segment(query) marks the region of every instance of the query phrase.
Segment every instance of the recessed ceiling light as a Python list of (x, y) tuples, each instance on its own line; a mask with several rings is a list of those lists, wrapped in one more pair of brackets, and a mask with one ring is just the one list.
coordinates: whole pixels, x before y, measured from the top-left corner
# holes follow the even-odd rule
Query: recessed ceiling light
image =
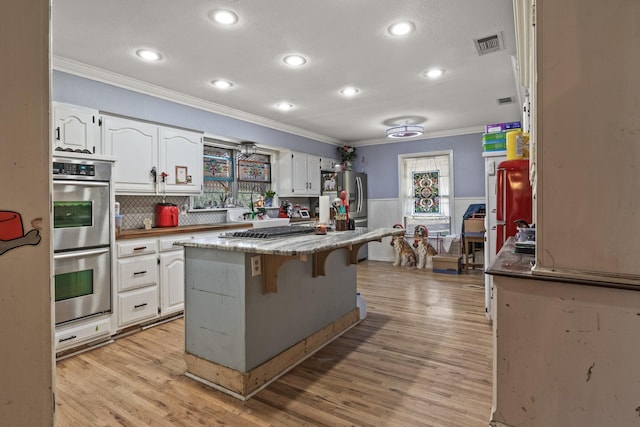
[(209, 18), (214, 21), (220, 24), (225, 25), (232, 25), (238, 22), (238, 16), (234, 13), (228, 10), (213, 10), (209, 12)]
[(299, 66), (304, 65), (307, 61), (307, 60), (304, 56), (296, 54), (292, 54), (294, 55), (288, 55), (283, 58), (283, 62), (288, 65), (291, 66)]
[(342, 89), (341, 88), (340, 92), (342, 95), (347, 96), (349, 97), (354, 96), (359, 93), (359, 90), (356, 88), (351, 87), (347, 87)]
[(396, 36), (400, 36), (405, 35), (415, 30), (415, 23), (408, 21), (403, 21), (392, 24), (388, 28), (388, 32), (392, 35)]
[(146, 49), (140, 49), (136, 51), (136, 55), (145, 60), (150, 61), (158, 61), (162, 58), (161, 54), (152, 50)]
[(287, 111), (292, 109), (293, 107), (293, 106), (291, 103), (283, 102), (277, 104), (276, 103), (276, 108), (277, 108), (283, 111)]
[(215, 80), (211, 81), (211, 83), (213, 86), (219, 89), (227, 89), (232, 87), (234, 85), (230, 82), (225, 80)]
[(424, 75), (429, 78), (434, 79), (438, 78), (442, 76), (444, 72), (444, 70), (438, 68), (434, 68), (425, 72)]

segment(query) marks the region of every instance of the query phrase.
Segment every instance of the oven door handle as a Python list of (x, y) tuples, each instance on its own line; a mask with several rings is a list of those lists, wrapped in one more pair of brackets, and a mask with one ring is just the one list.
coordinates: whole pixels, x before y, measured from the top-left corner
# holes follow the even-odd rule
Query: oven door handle
[(90, 187), (109, 187), (109, 182), (96, 181), (74, 180), (59, 180), (53, 179), (53, 185), (74, 185)]
[(76, 258), (97, 255), (107, 253), (111, 250), (108, 246), (107, 248), (101, 248), (85, 250), (69, 252), (54, 254), (53, 259), (58, 260)]

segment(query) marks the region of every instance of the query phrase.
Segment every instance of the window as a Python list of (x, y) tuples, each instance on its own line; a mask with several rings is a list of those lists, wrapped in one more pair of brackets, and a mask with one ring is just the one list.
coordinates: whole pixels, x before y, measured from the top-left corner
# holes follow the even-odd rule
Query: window
[(451, 218), (453, 214), (453, 151), (421, 153), (399, 156), (400, 186), (400, 193), (403, 223), (408, 235), (412, 235), (417, 224), (427, 226), (430, 235), (448, 235), (451, 231)]
[(191, 208), (196, 209), (212, 209), (229, 207), (231, 205), (239, 207), (249, 207), (252, 192), (255, 200), (256, 195), (263, 195), (265, 191), (271, 189), (271, 156), (267, 154), (254, 154), (248, 157), (236, 150), (233, 144), (226, 143), (216, 144), (212, 142), (204, 144), (203, 155), (203, 172), (204, 180), (203, 191), (201, 195), (191, 197)]

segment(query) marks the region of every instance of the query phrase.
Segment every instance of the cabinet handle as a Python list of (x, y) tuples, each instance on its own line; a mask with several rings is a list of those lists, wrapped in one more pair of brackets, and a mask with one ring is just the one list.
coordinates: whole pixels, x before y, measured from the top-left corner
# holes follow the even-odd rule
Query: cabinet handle
[(76, 335), (72, 335), (72, 336), (65, 338), (63, 338), (59, 339), (59, 343), (61, 343), (67, 341), (72, 340), (78, 337)]
[(157, 171), (155, 166), (151, 169), (150, 173), (153, 179), (154, 186), (156, 183), (157, 185)]
[(141, 303), (143, 304), (134, 305), (134, 309), (135, 309), (147, 306), (149, 304), (147, 303)]
[(134, 272), (133, 274), (134, 276), (139, 275), (145, 274), (147, 273), (146, 269), (145, 271)]
[(133, 248), (134, 251), (143, 250), (147, 248), (147, 246), (139, 246), (141, 247), (137, 247)]
[(56, 140), (60, 140), (60, 127), (57, 127), (56, 130)]

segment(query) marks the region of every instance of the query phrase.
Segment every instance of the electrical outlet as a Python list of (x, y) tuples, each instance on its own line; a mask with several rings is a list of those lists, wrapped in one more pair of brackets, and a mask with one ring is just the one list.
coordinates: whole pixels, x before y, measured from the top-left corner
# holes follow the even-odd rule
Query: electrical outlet
[(251, 273), (252, 277), (259, 276), (261, 273), (261, 255), (251, 256)]

